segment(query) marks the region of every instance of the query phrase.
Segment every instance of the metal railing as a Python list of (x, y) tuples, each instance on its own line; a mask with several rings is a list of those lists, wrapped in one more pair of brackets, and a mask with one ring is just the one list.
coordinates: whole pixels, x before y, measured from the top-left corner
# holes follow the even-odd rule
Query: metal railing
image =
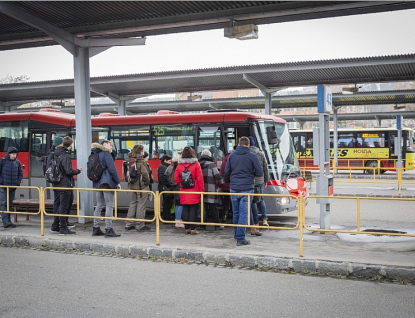
[[(415, 201), (415, 199), (407, 198), (387, 198), (344, 196), (324, 196), (310, 195), (306, 197), (301, 196), (297, 197), (289, 195), (265, 194), (245, 193), (247, 194), (235, 193), (211, 192), (186, 192), (186, 194), (198, 194), (202, 197), (200, 206), (201, 212), (201, 222), (173, 221), (163, 220), (160, 213), (161, 207), (161, 199), (162, 195), (167, 193), (180, 194), (180, 191), (171, 191), (155, 192), (144, 190), (126, 190), (104, 189), (76, 188), (55, 188), (51, 187), (43, 188), (20, 186), (24, 188), (36, 189), (39, 193), (39, 208), (37, 212), (23, 212), (11, 211), (7, 208), (6, 213), (36, 215), (40, 214), (41, 218), (41, 235), (44, 236), (44, 228), (45, 216), (60, 216), (67, 217), (67, 214), (57, 214), (46, 212), (45, 199), (46, 190), (51, 189), (67, 190), (76, 191), (76, 196), (77, 202), (80, 202), (80, 191), (109, 191), (114, 192), (114, 216), (110, 217), (87, 215), (80, 215), (80, 210), (79, 203), (76, 207), (76, 215), (71, 214), (72, 217), (91, 219), (97, 218), (104, 219), (110, 219), (116, 221), (126, 221), (156, 223), (156, 244), (160, 246), (160, 222), (165, 223), (181, 223), (185, 224), (217, 226), (255, 228), (271, 230), (289, 230), (287, 231), (299, 230), (299, 257), (303, 256), (304, 248), (303, 243), (304, 231), (341, 233), (374, 235), (415, 237), (415, 234), (389, 232), (361, 231), (361, 200), (368, 200), (403, 201)], [(248, 217), (248, 224), (245, 225), (235, 224), (204, 222), (204, 195), (218, 195), (222, 196), (245, 195), (249, 197), (259, 196), (268, 197), (288, 197), (293, 200), (297, 200), (298, 205), (297, 218), (297, 222), (291, 227), (268, 225), (270, 226), (258, 226), (254, 224), (250, 224), (250, 217)], [(310, 208), (312, 205), (307, 203), (312, 199), (319, 199), (344, 200), (356, 200), (356, 218), (357, 216), (356, 230), (322, 229), (309, 227), (306, 223), (306, 207)], [(124, 192), (148, 193), (154, 195), (154, 217), (150, 219), (137, 219), (133, 218), (119, 217), (117, 204), (118, 200), (118, 194)], [(3, 188), (20, 188), (15, 186), (0, 186)], [(251, 203), (248, 199), (248, 211), (250, 211)]]

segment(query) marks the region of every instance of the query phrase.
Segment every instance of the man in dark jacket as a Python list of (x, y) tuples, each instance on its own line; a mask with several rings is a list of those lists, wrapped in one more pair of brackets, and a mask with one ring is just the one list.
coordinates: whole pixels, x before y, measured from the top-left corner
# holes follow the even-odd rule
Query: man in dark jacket
[[(103, 140), (101, 144), (95, 143), (91, 144), (92, 152), (98, 152), (99, 160), (100, 164), (103, 169), (102, 177), (97, 181), (93, 181), (93, 187), (97, 189), (121, 189), (120, 179), (119, 179), (112, 154), (112, 149), (113, 145), (111, 141), (107, 140)], [(105, 207), (105, 217), (113, 217), (114, 201), (114, 197), (115, 195), (113, 191), (97, 191), (96, 194), (97, 204), (94, 212), (93, 229), (92, 235), (97, 236), (105, 235), (105, 237), (118, 237), (121, 235), (115, 233), (112, 226), (112, 219), (105, 219), (105, 234), (100, 228), (100, 218), (102, 209)]]
[[(55, 151), (57, 147), (63, 146), (63, 137), (59, 136), (56, 136), (53, 141), (53, 144), (48, 155), (47, 156), (45, 167), (48, 162), (53, 158), (54, 152)], [(53, 213), (58, 215), (59, 205), (60, 207), (59, 195), (56, 189), (53, 190), (54, 196)], [(59, 217), (55, 215), (53, 224), (50, 230), (53, 233), (59, 233)], [(70, 215), (71, 210), (74, 199), (73, 191), (71, 191), (71, 194), (69, 202), (67, 211), (66, 212), (67, 215)], [(69, 222), (69, 217), (66, 218), (67, 227), (70, 229), (70, 228), (74, 228), (76, 226), (74, 224)]]
[[(171, 189), (168, 184), (167, 177), (165, 174), (166, 169), (170, 166), (172, 162), (172, 158), (170, 155), (166, 154), (161, 158), (161, 163), (158, 168), (157, 172), (158, 176), (158, 191), (161, 192), (164, 190)], [(168, 221), (172, 220), (171, 219), (171, 210), (173, 202), (174, 196), (171, 196), (171, 194), (164, 194), (163, 197), (163, 205), (162, 216), (163, 220)]]
[[(63, 172), (63, 178), (58, 184), (54, 184), (54, 188), (70, 188), (74, 187), (75, 183), (73, 176), (79, 174), (82, 170), (82, 168), (72, 169), (72, 164), (70, 155), (70, 151), (72, 147), (73, 141), (71, 137), (67, 136), (63, 138), (62, 146), (58, 145), (54, 152), (48, 156), (48, 161), (47, 166), (49, 166), (49, 163), (53, 156), (54, 157), (59, 158), (60, 166)], [(65, 215), (70, 207), (71, 199), (73, 195), (72, 190), (62, 190), (56, 189), (54, 194), (59, 196), (59, 207), (56, 214)], [(55, 218), (53, 225), (52, 223), (51, 231), (56, 231), (59, 227), (59, 234), (62, 235), (70, 234), (74, 234), (77, 232), (72, 231), (68, 228), (66, 216), (59, 216), (58, 220)]]
[[(231, 195), (233, 218), (233, 223), (235, 224), (246, 225), (248, 218), (248, 196), (242, 194), (247, 193), (254, 193), (254, 177), (259, 177), (263, 175), (263, 170), (258, 158), (255, 154), (250, 151), (249, 146), (249, 139), (244, 136), (239, 139), (238, 147), (232, 152), (227, 161), (225, 169), (225, 176), (230, 178), (230, 193), (241, 193), (241, 195)], [(250, 244), (250, 241), (246, 240), (245, 234), (246, 228), (242, 227), (235, 227), (235, 237), (237, 240), (237, 246)], [(252, 205), (252, 197), (250, 197), (250, 202)]]
[[(264, 188), (266, 187), (269, 180), (269, 176), (268, 165), (264, 154), (259, 148), (255, 146), (255, 142), (252, 136), (249, 136), (250, 145), (250, 149), (253, 153), (257, 155), (263, 169), (264, 173), (261, 177), (257, 177), (254, 179), (255, 193), (259, 193), (263, 194)], [(253, 203), (251, 207), (251, 223), (252, 223), (258, 226), (259, 225), (258, 208), (260, 209), (263, 221), (263, 225), (268, 225), (266, 211), (266, 206), (263, 197), (255, 197), (256, 200), (253, 200)], [(252, 227), (251, 231), (251, 235), (263, 235), (260, 231)]]
[[(1, 159), (0, 164), (0, 185), (7, 186), (19, 186), (22, 180), (23, 176), (22, 168), (20, 162), (16, 159), (18, 155), (18, 150), (14, 147), (8, 147), (7, 154)], [(9, 188), (9, 195), (7, 198), (7, 187), (0, 188), (0, 210), (4, 213), (1, 213), (4, 228), (13, 228), (17, 226), (11, 222), (10, 214), (3, 211), (7, 211), (7, 206), (9, 207), (8, 211), (11, 211), (13, 202), (15, 195), (16, 188)]]

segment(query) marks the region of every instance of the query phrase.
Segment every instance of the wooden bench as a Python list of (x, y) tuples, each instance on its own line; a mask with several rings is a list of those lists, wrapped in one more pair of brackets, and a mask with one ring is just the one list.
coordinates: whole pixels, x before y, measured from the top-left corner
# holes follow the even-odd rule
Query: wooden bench
[(303, 170), (302, 173), (303, 177), (307, 183), (308, 181), (309, 183), (309, 188), (311, 188), (311, 182), (313, 181), (312, 174), (310, 170)]
[[(29, 212), (29, 208), (39, 209), (39, 200), (37, 199), (15, 199), (13, 202), (14, 212), (17, 212), (17, 210), (20, 206), (20, 208), (24, 208), (26, 212)], [(50, 199), (49, 199), (45, 201), (45, 208), (53, 209), (54, 200)], [(78, 204), (74, 201), (72, 205), (71, 209), (76, 209)], [(14, 214), (14, 222), (17, 222), (17, 215), (19, 214)], [(26, 214), (26, 220), (29, 220), (29, 214)]]

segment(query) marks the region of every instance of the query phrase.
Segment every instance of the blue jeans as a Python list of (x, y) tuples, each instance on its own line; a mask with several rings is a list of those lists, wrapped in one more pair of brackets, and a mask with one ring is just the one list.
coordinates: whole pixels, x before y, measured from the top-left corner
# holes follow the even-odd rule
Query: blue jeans
[[(257, 224), (259, 223), (258, 210), (258, 206), (259, 204), (259, 209), (261, 213), (263, 221), (265, 219), (267, 219), (266, 210), (266, 206), (263, 198), (262, 196), (258, 198), (260, 198), (260, 202), (252, 204), (251, 223), (252, 224)], [(261, 185), (257, 185), (257, 187), (260, 187), (260, 193), (263, 194), (263, 190), (264, 188), (263, 184), (259, 184)]]
[(180, 200), (175, 200), (175, 219), (177, 220), (181, 220), (182, 218), (182, 213), (183, 207), (180, 203)]
[[(15, 194), (16, 188), (9, 188), (9, 197), (7, 201), (7, 188), (0, 188), (0, 211), (7, 211), (7, 203), (8, 201), (9, 211), (11, 211), (12, 207), (12, 203), (15, 197)], [(11, 218), (9, 213), (1, 213), (1, 217), (4, 225), (11, 222)]]
[[(247, 225), (248, 221), (248, 196), (242, 194), (248, 193), (252, 193), (255, 191), (251, 190), (237, 191), (230, 188), (230, 193), (241, 193), (241, 195), (232, 195), (231, 197), (233, 216), (233, 224)], [(234, 227), (234, 233), (237, 240), (244, 241), (246, 240), (245, 234), (246, 228), (244, 227)], [(250, 197), (251, 205), (252, 203), (252, 197)]]

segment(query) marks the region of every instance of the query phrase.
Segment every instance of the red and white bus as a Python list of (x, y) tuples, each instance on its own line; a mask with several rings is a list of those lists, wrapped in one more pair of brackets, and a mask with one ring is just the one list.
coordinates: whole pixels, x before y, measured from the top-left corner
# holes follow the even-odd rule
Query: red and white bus
[[(192, 146), (199, 156), (203, 149), (210, 150), (219, 169), (226, 154), (231, 151), (241, 136), (253, 136), (257, 146), (262, 149), (268, 162), (270, 177), (270, 182), (263, 192), (273, 194), (307, 195), (307, 186), (302, 176), (294, 147), (285, 121), (275, 116), (234, 111), (195, 113), (184, 114), (171, 111), (160, 111), (154, 115), (122, 116), (106, 113), (91, 118), (92, 134), (92, 142), (98, 142), (105, 138), (113, 141), (117, 154), (116, 165), (120, 178), (122, 174), (122, 163), (134, 144), (141, 143), (149, 154), (149, 163), (152, 168), (154, 181), (157, 182), (157, 169), (162, 155), (166, 153), (176, 156), (185, 146)], [(71, 158), (76, 159), (76, 147), (75, 116), (53, 109), (43, 109), (38, 112), (26, 113), (8, 113), (0, 115), (0, 157), (4, 156), (8, 146), (14, 146), (20, 150), (18, 158), (24, 167), (24, 184), (34, 186), (47, 186), (43, 174), (42, 162), (38, 160), (49, 152), (54, 137), (69, 135), (75, 140)], [(267, 214), (279, 214), (296, 210), (296, 201), (286, 197), (264, 197), (267, 208)], [(30, 197), (30, 193), (19, 190), (20, 197)], [(125, 197), (125, 205), (120, 197), (121, 206), (128, 205), (129, 198)], [(72, 166), (77, 167), (75, 161)]]

